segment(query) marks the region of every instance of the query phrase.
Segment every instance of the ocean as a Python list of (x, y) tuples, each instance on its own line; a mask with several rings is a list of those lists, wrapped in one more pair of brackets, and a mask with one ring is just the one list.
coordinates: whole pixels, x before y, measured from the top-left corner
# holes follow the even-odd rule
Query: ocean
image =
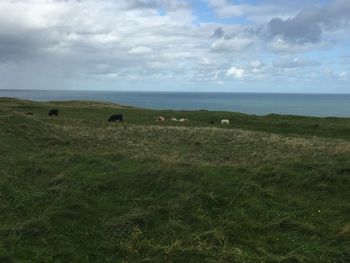
[(260, 115), (272, 114), (297, 115), (324, 117), (350, 117), (350, 94), (288, 94), (266, 93), (209, 93), (187, 92), (139, 92), (117, 91), (71, 91), (25, 90), (0, 90), (0, 97), (9, 97), (39, 101), (85, 100), (109, 102), (152, 109), (196, 110), (202, 109), (220, 111), (229, 111)]

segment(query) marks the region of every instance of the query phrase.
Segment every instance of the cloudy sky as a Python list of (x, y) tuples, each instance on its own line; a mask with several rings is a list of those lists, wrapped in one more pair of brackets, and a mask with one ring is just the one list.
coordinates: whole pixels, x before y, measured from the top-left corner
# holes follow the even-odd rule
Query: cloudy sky
[(350, 93), (350, 0), (344, 0), (185, 0), (0, 0), (0, 89), (62, 89), (127, 90), (265, 92)]

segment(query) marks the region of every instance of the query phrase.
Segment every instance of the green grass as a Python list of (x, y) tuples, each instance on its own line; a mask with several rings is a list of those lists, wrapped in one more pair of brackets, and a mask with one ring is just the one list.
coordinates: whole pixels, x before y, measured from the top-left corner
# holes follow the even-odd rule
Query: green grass
[[(181, 111), (159, 111), (92, 102), (58, 102), (42, 103), (2, 98), (0, 102), (0, 262), (350, 262), (350, 118), (318, 118), (274, 115), (256, 116), (225, 112)], [(166, 117), (189, 118), (191, 122), (182, 124), (168, 121), (159, 125), (152, 120), (161, 115)], [(123, 113), (126, 121), (122, 124), (106, 122), (113, 113)], [(47, 113), (50, 108), (59, 108), (59, 118), (48, 118)], [(232, 121), (229, 127), (220, 127), (219, 120), (227, 117)], [(211, 120), (216, 121), (214, 125), (207, 124)]]

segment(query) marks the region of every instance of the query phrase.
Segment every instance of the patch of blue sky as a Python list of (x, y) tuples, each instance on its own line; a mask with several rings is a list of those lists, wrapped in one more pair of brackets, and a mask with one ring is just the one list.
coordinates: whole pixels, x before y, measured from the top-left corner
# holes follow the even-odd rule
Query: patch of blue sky
[(223, 18), (218, 16), (215, 12), (212, 7), (211, 7), (204, 1), (198, 1), (190, 0), (191, 4), (194, 15), (197, 17), (197, 23), (214, 23), (228, 25), (235, 25), (235, 24), (239, 25), (250, 24), (251, 22), (248, 18), (244, 16), (232, 17)]
[(305, 57), (316, 60), (322, 63), (330, 66), (334, 66), (335, 64), (339, 64), (340, 58), (350, 53), (349, 50), (348, 46), (344, 45), (340, 45), (340, 46), (328, 48), (329, 49), (322, 49), (316, 50), (318, 49), (308, 51), (305, 55)]
[(163, 8), (159, 8), (157, 11), (159, 16), (165, 16), (166, 14), (166, 10)]

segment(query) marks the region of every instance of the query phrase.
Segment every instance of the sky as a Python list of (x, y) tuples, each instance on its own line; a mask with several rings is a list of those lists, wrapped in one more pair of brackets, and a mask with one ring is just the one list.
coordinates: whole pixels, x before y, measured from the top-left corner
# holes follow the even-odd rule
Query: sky
[(220, 92), (268, 92), (291, 93), (350, 93), (350, 0), (344, 0), (259, 0), (68, 0), (0, 0), (0, 89), (102, 90)]

